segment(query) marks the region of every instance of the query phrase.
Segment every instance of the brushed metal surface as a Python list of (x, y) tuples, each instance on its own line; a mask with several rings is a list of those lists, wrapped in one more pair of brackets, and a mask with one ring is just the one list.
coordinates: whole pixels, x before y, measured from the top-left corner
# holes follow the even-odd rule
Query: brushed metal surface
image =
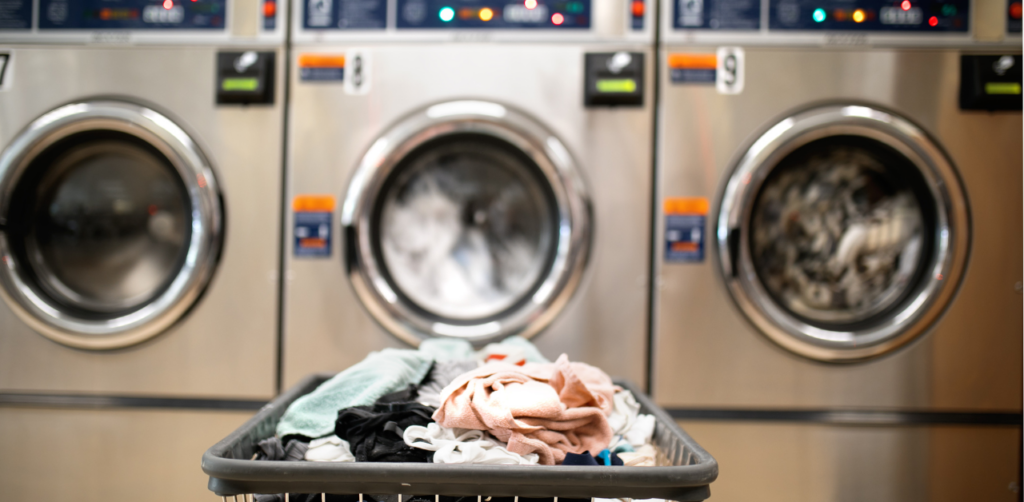
[(132, 501), (219, 501), (206, 487), (208, 479), (199, 466), (203, 452), (246, 421), (253, 412), (138, 410), (101, 410), (2, 408), (0, 412), (0, 438), (7, 452), (19, 452), (0, 459), (0, 483), (6, 500), (72, 500), (86, 502)]
[[(1020, 113), (962, 112), (958, 108), (960, 50), (898, 50), (776, 49), (747, 47), (746, 88), (741, 95), (718, 95), (713, 86), (671, 84), (663, 71), (660, 133), (659, 197), (704, 196), (714, 200), (739, 151), (765, 129), (796, 108), (824, 100), (854, 100), (881, 104), (916, 122), (945, 148), (963, 180), (971, 208), (973, 239), (964, 282), (945, 315), (933, 330), (891, 356), (860, 364), (830, 365), (806, 361), (772, 344), (745, 320), (726, 293), (711, 255), (700, 264), (665, 263), (662, 258), (663, 220), (656, 225), (657, 295), (655, 307), (654, 360), (654, 396), (663, 406), (764, 407), (866, 407), (1006, 411), (1021, 410), (1022, 300), (1014, 285), (1022, 275), (1021, 204), (1022, 126)], [(664, 52), (709, 52), (706, 48), (668, 46)]]
[(721, 467), (721, 475), (711, 486), (712, 500), (719, 502), (749, 501), (778, 502), (936, 502), (976, 500), (1013, 502), (1018, 499), (1012, 488), (1019, 480), (1020, 462), (1019, 458), (1020, 430), (1014, 427), (869, 427), (680, 421), (680, 425), (700, 444), (714, 454)]
[(279, 92), (274, 106), (214, 107), (215, 48), (143, 49), (21, 47), (13, 49), (16, 73), (9, 89), (0, 93), (0, 143), (5, 145), (34, 118), (69, 101), (98, 96), (114, 96), (142, 101), (167, 115), (192, 136), (209, 159), (220, 184), (226, 213), (225, 236), (220, 262), (203, 296), (181, 321), (153, 339), (131, 348), (107, 352), (86, 352), (56, 344), (30, 329), (4, 304), (0, 304), (0, 389), (13, 390), (268, 398), (273, 395), (276, 338), (278, 230), (280, 210), (280, 167), (283, 93)]
[[(566, 352), (571, 359), (591, 363), (639, 383), (645, 377), (647, 297), (645, 290), (648, 264), (652, 118), (651, 91), (651, 54), (645, 46), (623, 44), (617, 47), (575, 45), (429, 44), (411, 45), (397, 44), (370, 48), (373, 87), (366, 96), (347, 96), (339, 83), (299, 81), (293, 69), (288, 194), (330, 194), (341, 199), (360, 158), (381, 133), (404, 115), (435, 102), (459, 99), (480, 99), (514, 106), (544, 124), (566, 145), (578, 165), (594, 206), (592, 253), (580, 286), (560, 316), (533, 340), (549, 358)], [(354, 294), (341, 262), (342, 236), (335, 236), (333, 255), (328, 259), (295, 258), (292, 253), (291, 215), (287, 216), (284, 328), (284, 384), (287, 388), (312, 371), (339, 371), (362, 359), (370, 350), (406, 346), (376, 325)], [(643, 108), (583, 108), (583, 54), (587, 51), (631, 50), (645, 52), (647, 59), (647, 100)], [(317, 47), (318, 52), (343, 53), (347, 46)]]

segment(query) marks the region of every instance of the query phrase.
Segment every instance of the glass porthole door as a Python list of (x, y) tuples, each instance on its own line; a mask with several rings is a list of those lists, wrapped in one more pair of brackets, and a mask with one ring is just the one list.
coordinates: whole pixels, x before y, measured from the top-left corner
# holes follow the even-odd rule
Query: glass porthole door
[(717, 250), (730, 293), (750, 320), (774, 342), (802, 356), (823, 361), (856, 361), (880, 355), (902, 346), (927, 330), (944, 310), (958, 286), (969, 249), (970, 230), (966, 197), (953, 167), (939, 147), (916, 125), (890, 112), (860, 105), (819, 107), (788, 117), (767, 131), (744, 153), (726, 186), (717, 217)]
[(529, 117), (500, 104), (475, 101), (460, 101), (438, 104), (414, 114), (385, 133), (366, 153), (348, 191), (343, 210), (350, 278), (363, 303), (381, 324), (394, 334), (414, 344), (428, 336), (453, 336), (480, 343), (512, 334), (532, 335), (550, 322), (572, 294), (582, 272), (589, 245), (589, 201), (573, 161), (560, 141)]
[(215, 179), (206, 159), (186, 133), (165, 116), (145, 107), (118, 101), (93, 101), (66, 105), (44, 115), (28, 126), (0, 155), (0, 207), (3, 223), (0, 248), (5, 265), (0, 274), (5, 301), (34, 329), (53, 340), (79, 348), (106, 349), (127, 346), (157, 335), (179, 319), (198, 297), (213, 272), (219, 251), (223, 217)]

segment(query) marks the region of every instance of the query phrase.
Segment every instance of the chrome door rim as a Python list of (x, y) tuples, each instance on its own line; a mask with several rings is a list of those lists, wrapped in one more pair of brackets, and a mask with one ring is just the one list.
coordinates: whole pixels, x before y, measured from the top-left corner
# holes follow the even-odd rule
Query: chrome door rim
[[(386, 330), (410, 344), (417, 345), (424, 339), (437, 336), (462, 338), (478, 344), (516, 334), (528, 337), (535, 335), (549, 324), (567, 304), (581, 279), (589, 253), (591, 226), (590, 201), (581, 176), (572, 157), (561, 141), (533, 119), (515, 109), (493, 102), (464, 100), (440, 103), (415, 112), (388, 130), (373, 143), (361, 160), (347, 190), (342, 208), (341, 222), (346, 238), (354, 238), (356, 242), (345, 244), (352, 254), (346, 257), (350, 282), (365, 308)], [(476, 323), (446, 323), (425, 315), (404, 304), (383, 273), (382, 264), (375, 258), (372, 246), (373, 206), (386, 180), (403, 158), (417, 147), (434, 139), (461, 133), (472, 133), (492, 136), (519, 149), (539, 167), (554, 193), (558, 215), (558, 237), (553, 262), (539, 286), (534, 289), (530, 301), (512, 309), (497, 319)]]
[(219, 253), (223, 224), (218, 186), (209, 162), (188, 134), (167, 117), (147, 107), (120, 101), (97, 100), (68, 104), (44, 114), (23, 130), (0, 155), (0, 214), (6, 220), (12, 195), (22, 175), (33, 159), (59, 140), (77, 133), (100, 130), (115, 131), (133, 136), (156, 148), (173, 166), (187, 189), (190, 203), (192, 232), (183, 264), (168, 286), (150, 302), (130, 313), (107, 319), (88, 319), (65, 312), (32, 286), (23, 267), (14, 256), (6, 232), (0, 232), (0, 255), (5, 266), (0, 268), (0, 295), (20, 318), (39, 333), (57, 342), (79, 348), (97, 350), (119, 348), (139, 343), (164, 331), (184, 315), (201, 294), (213, 273)]
[[(741, 157), (726, 184), (717, 210), (716, 233), (716, 254), (728, 290), (739, 308), (762, 333), (778, 345), (807, 358), (830, 362), (852, 362), (886, 354), (910, 342), (928, 330), (942, 315), (958, 288), (966, 266), (970, 239), (970, 224), (967, 198), (954, 167), (946, 155), (921, 128), (896, 114), (860, 104), (822, 106), (795, 114), (780, 121), (759, 137)], [(755, 198), (768, 175), (789, 153), (812, 141), (834, 136), (860, 136), (878, 141), (894, 149), (919, 169), (936, 204), (936, 222), (934, 250), (921, 283), (893, 314), (871, 325), (849, 331), (832, 330), (810, 324), (796, 317), (777, 304), (761, 283), (753, 267), (747, 231)], [(729, 244), (730, 234), (739, 230), (738, 256), (734, 256)]]

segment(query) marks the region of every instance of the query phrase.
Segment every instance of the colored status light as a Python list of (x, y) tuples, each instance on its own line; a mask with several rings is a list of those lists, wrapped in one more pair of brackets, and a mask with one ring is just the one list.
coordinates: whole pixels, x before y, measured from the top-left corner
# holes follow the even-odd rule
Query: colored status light
[(172, 9), (174, 5), (172, 0), (164, 0), (162, 4), (163, 8), (167, 10), (171, 10)]
[(951, 4), (947, 4), (942, 6), (942, 14), (945, 16), (952, 16), (956, 14), (956, 7)]
[(1021, 19), (1022, 15), (1022, 2), (1012, 2), (1009, 7), (1009, 16), (1013, 19)]
[(490, 21), (494, 17), (494, 13), (492, 9), (486, 7), (481, 9), (478, 13), (479, 19), (485, 22)]
[(903, 0), (900, 6), (903, 11), (909, 11), (912, 6), (910, 1), (908, 0)]
[(816, 8), (812, 14), (812, 18), (815, 22), (820, 23), (826, 20), (827, 16), (826, 11), (821, 8)]
[(525, 0), (524, 5), (526, 9), (531, 10), (535, 9), (538, 5), (538, 4), (537, 0)]
[(560, 13), (555, 13), (551, 16), (551, 20), (554, 25), (561, 25), (563, 24), (565, 20), (564, 16)]
[(438, 15), (441, 21), (445, 22), (449, 22), (453, 20), (455, 15), (455, 10), (451, 7), (445, 6), (439, 10), (439, 14)]
[(935, 16), (931, 16), (928, 20), (928, 22), (929, 26), (934, 27), (938, 25), (938, 18)]
[(263, 5), (263, 13), (264, 17), (274, 17), (276, 13), (276, 2), (272, 1), (266, 1)]
[(862, 9), (858, 9), (853, 12), (852, 18), (856, 23), (860, 23), (864, 21), (865, 19), (865, 14), (863, 10)]
[(631, 4), (631, 13), (633, 17), (643, 17), (645, 9), (645, 3), (641, 0), (634, 0)]

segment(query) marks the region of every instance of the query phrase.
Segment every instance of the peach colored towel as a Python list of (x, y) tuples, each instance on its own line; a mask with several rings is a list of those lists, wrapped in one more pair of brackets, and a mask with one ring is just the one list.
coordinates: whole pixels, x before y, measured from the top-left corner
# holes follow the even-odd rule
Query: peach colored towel
[(570, 363), (565, 353), (553, 364), (529, 363), (521, 367), (499, 362), (487, 364), (455, 379), (441, 394), (442, 405), (432, 416), (442, 427), (486, 430), (506, 444), (509, 451), (523, 455), (536, 452), (540, 457), (540, 463), (546, 465), (561, 464), (567, 452), (600, 451), (607, 447), (612, 435), (605, 415), (615, 406), (612, 397), (617, 388), (601, 370), (582, 363)]

